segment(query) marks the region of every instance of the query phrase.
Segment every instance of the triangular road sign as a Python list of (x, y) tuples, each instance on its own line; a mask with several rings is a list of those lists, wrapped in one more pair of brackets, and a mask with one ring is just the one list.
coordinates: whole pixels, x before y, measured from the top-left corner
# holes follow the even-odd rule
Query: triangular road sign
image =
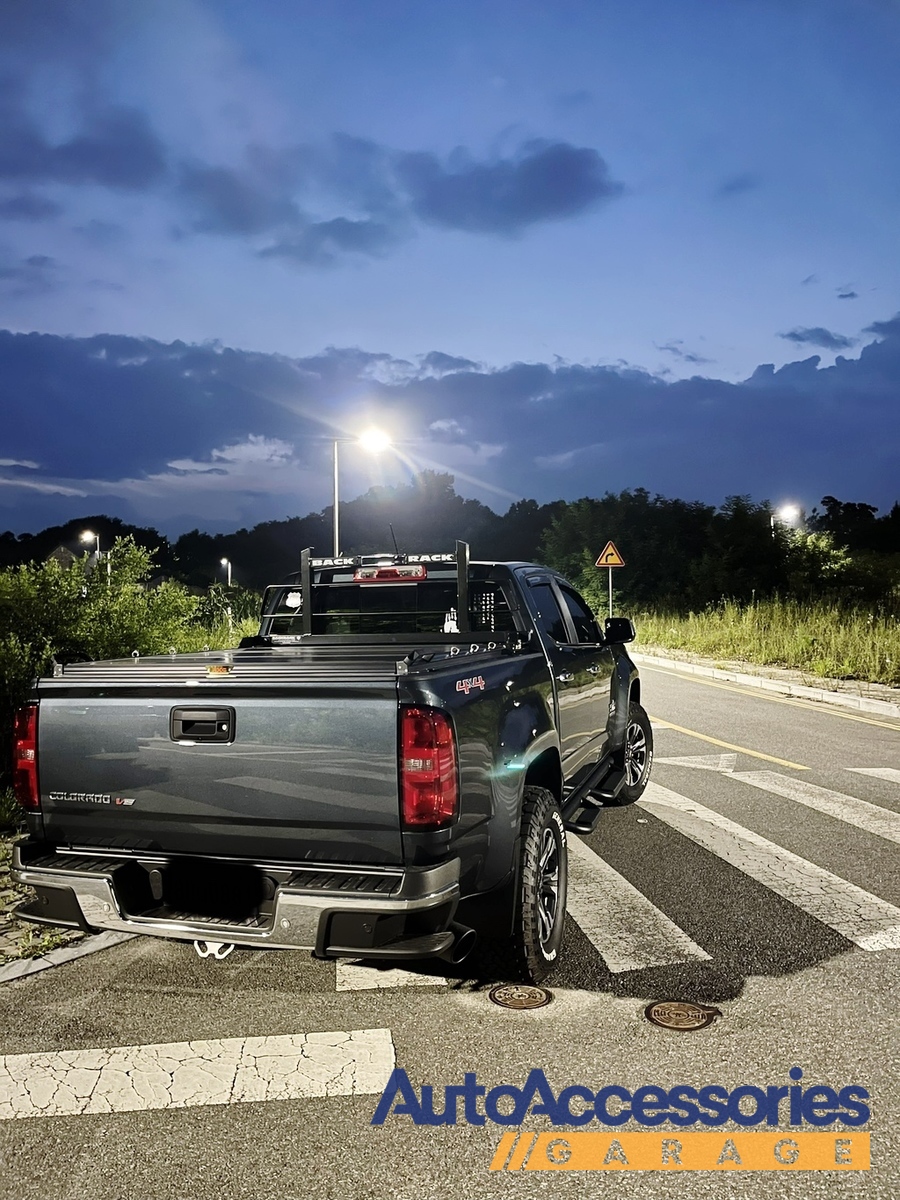
[(598, 567), (617, 567), (624, 566), (625, 562), (612, 541), (608, 541), (604, 549), (595, 564)]

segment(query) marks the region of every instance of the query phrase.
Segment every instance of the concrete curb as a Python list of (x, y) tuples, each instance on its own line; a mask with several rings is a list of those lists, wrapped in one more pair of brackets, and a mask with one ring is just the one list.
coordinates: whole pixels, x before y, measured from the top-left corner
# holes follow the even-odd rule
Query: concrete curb
[(637, 652), (630, 653), (636, 663), (662, 667), (680, 672), (708, 677), (758, 688), (800, 698), (848, 708), (862, 712), (900, 718), (900, 702), (896, 703), (813, 687), (706, 665)]
[(112, 931), (108, 931), (88, 938), (73, 945), (59, 948), (39, 957), (10, 963), (0, 968), (0, 984), (25, 977), (116, 945), (131, 939), (137, 935)]

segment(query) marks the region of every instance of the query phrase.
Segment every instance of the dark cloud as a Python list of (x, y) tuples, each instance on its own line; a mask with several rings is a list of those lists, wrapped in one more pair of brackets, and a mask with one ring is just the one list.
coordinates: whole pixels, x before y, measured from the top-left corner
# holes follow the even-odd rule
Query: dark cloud
[[(823, 494), (859, 496), (883, 508), (899, 498), (894, 447), (900, 442), (900, 314), (867, 330), (878, 337), (853, 360), (841, 357), (824, 369), (817, 355), (779, 368), (763, 365), (741, 384), (700, 376), (671, 382), (638, 368), (557, 363), (515, 363), (493, 370), (433, 350), (416, 365), (360, 350), (333, 348), (303, 359), (108, 335), (84, 339), (0, 333), (0, 417), (4, 430), (4, 459), (41, 465), (26, 472), (0, 469), (0, 504), (13, 505), (22, 529), (83, 513), (87, 493), (106, 511), (179, 530), (230, 516), (234, 526), (320, 509), (329, 501), (328, 436), (353, 430), (362, 406), (389, 427), (403, 430), (405, 459), (456, 473), (459, 490), (496, 505), (496, 490), (545, 501), (640, 486), (662, 494), (715, 502), (736, 492), (774, 500), (788, 493), (814, 504)], [(44, 255), (16, 269), (52, 271)], [(22, 396), (28, 396), (28, 420), (21, 420)]]
[(466, 358), (451, 356), (439, 351), (432, 351), (420, 359), (422, 367), (437, 374), (446, 374), (452, 372), (473, 370), (477, 369), (478, 364)]
[(839, 291), (837, 297), (840, 300), (852, 300), (858, 298), (858, 293), (852, 290), (846, 291)]
[(800, 282), (803, 286), (814, 284), (819, 282), (818, 276), (814, 274), (810, 274)]
[(0, 200), (0, 219), (22, 221), (38, 222), (51, 219), (59, 215), (63, 211), (59, 205), (42, 196), (28, 192), (22, 192)]
[(389, 225), (368, 219), (356, 220), (339, 217), (327, 221), (310, 223), (300, 230), (260, 251), (260, 256), (283, 258), (302, 265), (321, 267), (331, 266), (346, 255), (380, 256), (396, 243), (397, 234)]
[(850, 348), (856, 344), (857, 340), (830, 331), (822, 327), (812, 327), (810, 328), (798, 328), (785, 333), (779, 333), (779, 337), (793, 342), (799, 345), (807, 344), (817, 346), (834, 351)]
[(722, 182), (716, 190), (716, 195), (721, 198), (727, 198), (745, 193), (754, 190), (760, 186), (759, 178), (749, 173), (734, 175)]
[(449, 228), (481, 233), (514, 234), (538, 222), (575, 216), (622, 193), (623, 187), (611, 179), (607, 165), (594, 149), (575, 147), (563, 142), (529, 141), (513, 157), (485, 162), (473, 162), (467, 153), (457, 150), (445, 167), (434, 153), (420, 152), (400, 155), (396, 164), (399, 177), (409, 193), (413, 212), (422, 220)]
[(164, 175), (166, 167), (164, 148), (152, 130), (145, 115), (131, 108), (112, 107), (85, 115), (81, 132), (67, 141), (51, 144), (26, 112), (14, 85), (8, 79), (0, 97), (0, 179), (37, 183), (96, 184), (116, 189), (143, 190), (154, 184)]
[(180, 190), (199, 214), (193, 228), (201, 231), (243, 235), (257, 234), (281, 225), (296, 225), (300, 219), (299, 211), (286, 195), (265, 190), (249, 174), (222, 167), (192, 166), (183, 168)]
[(15, 298), (46, 294), (57, 290), (61, 285), (58, 273), (60, 263), (46, 255), (33, 255), (14, 263), (0, 263), (0, 289)]
[(670, 354), (682, 361), (699, 365), (708, 364), (714, 361), (693, 352), (689, 352), (682, 349), (684, 343), (680, 340), (673, 340), (666, 344), (662, 345), (657, 345), (657, 349)]

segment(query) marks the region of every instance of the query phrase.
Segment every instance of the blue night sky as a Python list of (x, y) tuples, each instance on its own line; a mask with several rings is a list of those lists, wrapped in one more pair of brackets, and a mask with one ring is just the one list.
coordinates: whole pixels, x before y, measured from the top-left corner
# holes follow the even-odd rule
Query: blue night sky
[(900, 3), (890, 0), (174, 0), (0, 0), (0, 527), (22, 532), (98, 510), (175, 534), (194, 526), (218, 531), (324, 508), (331, 501), (330, 440), (377, 423), (400, 444), (375, 460), (350, 444), (342, 449), (342, 494), (348, 499), (378, 482), (401, 483), (422, 466), (454, 473), (457, 490), (503, 512), (516, 498), (569, 499), (632, 487), (718, 504), (729, 493), (812, 506), (826, 493), (887, 508), (900, 497)]

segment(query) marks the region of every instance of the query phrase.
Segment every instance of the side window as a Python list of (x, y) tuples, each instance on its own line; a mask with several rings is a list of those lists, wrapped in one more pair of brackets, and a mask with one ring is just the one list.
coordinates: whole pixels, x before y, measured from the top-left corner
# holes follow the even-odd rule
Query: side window
[(568, 643), (568, 637), (563, 616), (551, 587), (547, 582), (529, 588), (530, 595), (537, 611), (537, 624), (541, 631), (559, 643)]
[(597, 644), (599, 639), (595, 618), (581, 597), (573, 590), (561, 584), (560, 590), (565, 604), (570, 614), (575, 627), (576, 639), (579, 643)]

